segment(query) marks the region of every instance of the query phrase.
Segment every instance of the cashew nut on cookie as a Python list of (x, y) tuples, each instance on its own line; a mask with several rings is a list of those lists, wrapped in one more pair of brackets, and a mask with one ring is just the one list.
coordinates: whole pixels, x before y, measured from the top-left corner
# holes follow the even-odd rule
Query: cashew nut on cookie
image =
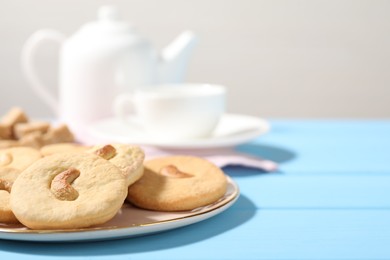
[(90, 153), (93, 153), (98, 155), (112, 163), (119, 168), (127, 179), (128, 186), (132, 184), (138, 180), (142, 176), (144, 171), (143, 167), (143, 163), (145, 155), (141, 148), (137, 146), (130, 145), (124, 144), (114, 144), (110, 145), (99, 145), (94, 147), (89, 150)]

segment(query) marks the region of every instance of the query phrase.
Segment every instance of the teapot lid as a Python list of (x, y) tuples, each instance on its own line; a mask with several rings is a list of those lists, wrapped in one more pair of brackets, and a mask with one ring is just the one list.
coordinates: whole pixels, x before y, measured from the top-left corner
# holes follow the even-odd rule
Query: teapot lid
[(76, 35), (91, 36), (97, 36), (109, 34), (122, 34), (131, 32), (135, 31), (132, 25), (128, 23), (121, 20), (117, 7), (109, 5), (103, 6), (99, 8), (97, 15), (98, 19), (95, 21), (90, 22), (82, 26)]

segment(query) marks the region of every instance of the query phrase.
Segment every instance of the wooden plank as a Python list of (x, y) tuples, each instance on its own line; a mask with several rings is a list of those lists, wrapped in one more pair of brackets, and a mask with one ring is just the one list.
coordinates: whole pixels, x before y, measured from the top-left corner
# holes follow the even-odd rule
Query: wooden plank
[(257, 139), (251, 143), (238, 147), (238, 150), (280, 162), (280, 170), (289, 174), (302, 173), (316, 173), (337, 172), (352, 173), (363, 172), (367, 173), (374, 172), (381, 172), (390, 174), (390, 120), (354, 121), (319, 121), (315, 120), (293, 121), (284, 120), (282, 121), (270, 121), (273, 127), (270, 133)]
[(36, 259), (51, 258), (55, 256), (66, 257), (86, 257), (93, 258), (97, 257), (115, 259), (282, 259), (390, 259), (390, 210), (259, 210), (253, 209), (239, 210), (231, 209), (213, 218), (190, 226), (150, 236), (122, 240), (88, 243), (55, 244), (45, 243), (24, 243), (5, 241), (0, 242), (0, 259), (21, 259)]
[(231, 175), (241, 188), (241, 193), (248, 198), (258, 209), (271, 208), (311, 208), (322, 209), (327, 208), (372, 209), (383, 208), (390, 209), (390, 175), (343, 175), (331, 174), (327, 175), (305, 174), (296, 175), (269, 173), (265, 174), (260, 174), (253, 172), (249, 175), (248, 170), (235, 168), (226, 168), (226, 173)]

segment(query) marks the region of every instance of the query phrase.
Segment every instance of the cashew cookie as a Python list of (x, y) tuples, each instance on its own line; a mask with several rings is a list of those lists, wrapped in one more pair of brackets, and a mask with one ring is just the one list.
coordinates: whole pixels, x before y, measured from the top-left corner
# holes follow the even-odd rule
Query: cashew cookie
[(33, 163), (41, 158), (41, 155), (39, 151), (33, 148), (27, 147), (14, 147), (0, 150), (0, 222), (5, 223), (16, 223), (18, 222), (12, 211), (9, 203), (10, 197), (11, 187), (21, 171), (25, 169)]
[(152, 210), (163, 211), (178, 211), (191, 210), (201, 206), (205, 206), (218, 200), (226, 193), (227, 187), (227, 179), (223, 172), (216, 166), (210, 162), (201, 158), (189, 156), (170, 156), (153, 159), (145, 162), (145, 168), (143, 176), (136, 182), (133, 185), (129, 186), (127, 200), (138, 207)]
[(11, 147), (13, 148), (4, 149), (0, 150), (0, 172), (3, 167), (12, 168), (23, 170), (36, 161), (42, 157), (39, 151), (36, 149), (29, 147)]
[(14, 182), (20, 173), (20, 170), (19, 170), (12, 168), (3, 168), (1, 169), (0, 170), (0, 222), (3, 223), (18, 223), (17, 219), (13, 213), (10, 206), (10, 194), (13, 182)]
[(120, 169), (123, 173), (127, 179), (128, 186), (132, 184), (142, 177), (144, 171), (143, 167), (143, 163), (145, 155), (141, 148), (137, 146), (130, 145), (124, 144), (113, 144), (111, 145), (99, 145), (92, 148), (89, 152), (94, 153), (98, 155), (112, 163)]
[(62, 153), (44, 157), (33, 164), (21, 173), (13, 184), (10, 201), (11, 208), (18, 220), (26, 226), (32, 229), (60, 229), (83, 228), (104, 223), (114, 217), (121, 207), (126, 197), (127, 191), (127, 183), (121, 171), (111, 163), (97, 155), (85, 153)]

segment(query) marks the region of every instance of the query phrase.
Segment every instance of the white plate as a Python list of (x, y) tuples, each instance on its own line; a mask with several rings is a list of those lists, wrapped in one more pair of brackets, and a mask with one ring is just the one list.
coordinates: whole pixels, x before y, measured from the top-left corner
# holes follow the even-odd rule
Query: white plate
[(91, 126), (88, 133), (94, 138), (100, 141), (111, 142), (131, 143), (141, 145), (149, 145), (167, 148), (207, 148), (226, 147), (238, 145), (246, 142), (267, 132), (270, 128), (269, 124), (266, 120), (252, 116), (235, 114), (225, 114), (211, 136), (207, 138), (203, 138), (186, 140), (174, 140), (157, 138), (147, 135), (137, 120), (131, 117), (128, 124), (124, 124), (121, 119), (111, 118), (100, 121)]
[(214, 203), (191, 211), (179, 212), (163, 212), (144, 210), (134, 207), (129, 204), (125, 203), (120, 212), (111, 220), (105, 224), (89, 228), (66, 230), (32, 230), (20, 225), (12, 225), (0, 224), (0, 239), (27, 241), (64, 242), (106, 240), (130, 237), (160, 232), (177, 228), (195, 223), (212, 217), (222, 212), (232, 206), (239, 196), (239, 189), (236, 183), (232, 179), (228, 178), (228, 188), (226, 194), (218, 201)]

